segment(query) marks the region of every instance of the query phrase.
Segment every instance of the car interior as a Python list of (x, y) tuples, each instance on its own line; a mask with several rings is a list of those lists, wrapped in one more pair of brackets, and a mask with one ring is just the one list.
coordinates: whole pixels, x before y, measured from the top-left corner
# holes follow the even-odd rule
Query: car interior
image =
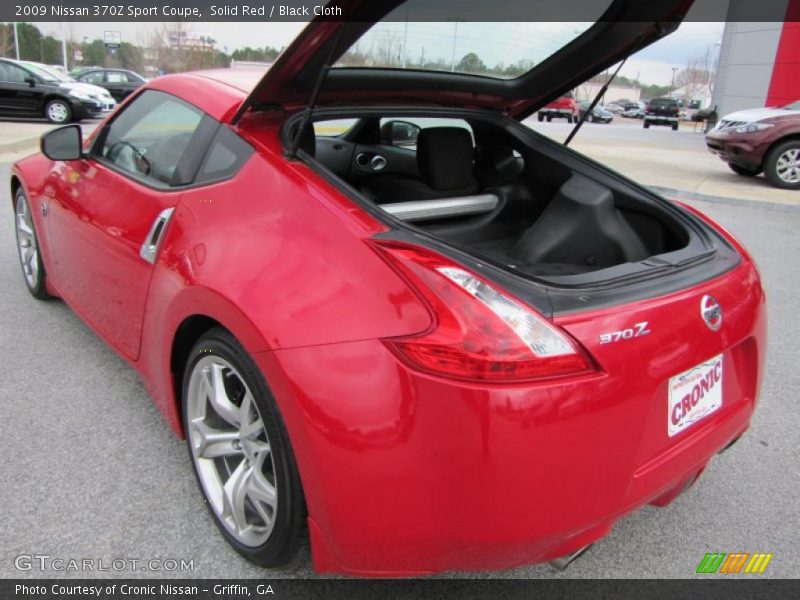
[(300, 136), (299, 148), (359, 193), (360, 197), (401, 221), (529, 275), (544, 276), (574, 275), (639, 261), (684, 247), (689, 239), (684, 227), (673, 217), (636, 197), (635, 191), (609, 176), (593, 176), (591, 168), (574, 169), (549, 144), (520, 140), (514, 133), (492, 121), (475, 119), (368, 116), (370, 117), (317, 121)]

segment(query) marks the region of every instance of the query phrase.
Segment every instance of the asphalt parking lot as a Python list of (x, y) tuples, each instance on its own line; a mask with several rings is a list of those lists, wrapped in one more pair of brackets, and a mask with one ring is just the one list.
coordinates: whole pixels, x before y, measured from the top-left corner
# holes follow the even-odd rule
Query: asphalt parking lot
[[(8, 190), (4, 182), (0, 196), (0, 286), (0, 340), (3, 360), (0, 452), (4, 458), (4, 484), (0, 490), (0, 577), (53, 577), (82, 575), (68, 572), (16, 571), (13, 557), (23, 553), (82, 559), (192, 559), (193, 572), (109, 572), (96, 575), (228, 577), (308, 577), (313, 575), (307, 546), (290, 566), (276, 571), (263, 571), (244, 561), (224, 543), (201, 501), (184, 444), (169, 431), (135, 374), (60, 301), (37, 302), (27, 294), (19, 269), (13, 235), (13, 216)], [(769, 303), (769, 355), (760, 406), (750, 431), (733, 449), (715, 459), (697, 485), (666, 509), (644, 508), (620, 522), (613, 531), (562, 574), (542, 565), (489, 574), (448, 574), (444, 576), (536, 578), (549, 577), (691, 577), (706, 552), (770, 552), (775, 555), (763, 577), (797, 577), (800, 573), (797, 491), (800, 487), (800, 418), (797, 403), (800, 374), (796, 364), (800, 324), (795, 311), (796, 290), (800, 284), (800, 263), (791, 258), (800, 248), (800, 210), (773, 203), (692, 201), (743, 240), (761, 267)], [(8, 180), (9, 164), (1, 164), (0, 183)], [(561, 124), (549, 124), (549, 131), (556, 136)]]

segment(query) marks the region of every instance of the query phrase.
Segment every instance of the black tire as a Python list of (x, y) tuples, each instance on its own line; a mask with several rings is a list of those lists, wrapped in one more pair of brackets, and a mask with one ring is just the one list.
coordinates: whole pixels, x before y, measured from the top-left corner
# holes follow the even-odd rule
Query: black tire
[(72, 109), (68, 102), (59, 98), (49, 100), (45, 107), (44, 115), (51, 123), (60, 124), (65, 124), (72, 121)]
[(548, 115), (546, 118), (547, 122), (551, 122), (552, 120), (552, 116)]
[(541, 113), (538, 113), (537, 115), (539, 123), (540, 122), (544, 121), (544, 115)]
[(742, 176), (749, 177), (754, 177), (758, 175), (762, 172), (762, 168), (751, 169), (738, 165), (734, 163), (727, 163), (730, 169), (735, 173)]
[(644, 121), (643, 124), (643, 128), (648, 129), (649, 129), (650, 125), (650, 123), (646, 121)]
[[(34, 222), (30, 212), (31, 208), (23, 189), (20, 187), (15, 194), (14, 208), (15, 218), (15, 229), (20, 265), (26, 286), (32, 296), (40, 300), (46, 300), (52, 297), (47, 293), (46, 274)], [(22, 246), (23, 238), (19, 226), (21, 202), (25, 205), (29, 218), (26, 227), (31, 231), (26, 236), (26, 240), (34, 249), (35, 256), (30, 257), (30, 261), (36, 261), (34, 265), (30, 264), (26, 273), (26, 261), (23, 255), (24, 251)], [(32, 276), (34, 268), (36, 275)], [(26, 248), (32, 248), (29, 244)]]
[(782, 179), (778, 172), (778, 161), (785, 153), (790, 152), (797, 151), (796, 157), (800, 157), (800, 140), (794, 139), (779, 144), (769, 151), (764, 162), (764, 176), (773, 186), (784, 189), (791, 189), (793, 190), (800, 189), (800, 180), (792, 182)]
[(677, 131), (679, 127), (678, 123), (674, 123), (672, 126), (672, 130), (675, 131)]
[(252, 359), (232, 335), (224, 328), (214, 328), (202, 336), (191, 350), (184, 374), (182, 394), (182, 416), (184, 429), (187, 433), (187, 447), (199, 487), (205, 498), (204, 488), (197, 470), (190, 441), (187, 408), (189, 381), (193, 370), (198, 361), (210, 356), (221, 358), (233, 367), (249, 389), (264, 425), (274, 465), (274, 475), (278, 501), (277, 508), (273, 516), (274, 524), (269, 536), (262, 545), (253, 547), (242, 544), (221, 522), (207, 498), (206, 503), (214, 521), (226, 539), (239, 554), (261, 567), (274, 567), (286, 564), (295, 556), (302, 541), (307, 536), (306, 523), (307, 514), (302, 486), (291, 445), (277, 405), (261, 372)]

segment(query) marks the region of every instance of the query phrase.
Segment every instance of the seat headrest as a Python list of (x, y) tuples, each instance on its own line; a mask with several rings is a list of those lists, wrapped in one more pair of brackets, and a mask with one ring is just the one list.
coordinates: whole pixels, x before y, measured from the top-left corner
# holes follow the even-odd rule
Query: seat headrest
[(474, 153), (471, 134), (466, 129), (459, 127), (433, 127), (423, 129), (419, 134), (417, 142), (417, 157), (419, 169), (421, 174), (429, 186), (437, 190), (445, 190), (456, 189), (468, 186), (474, 182), (472, 174)]

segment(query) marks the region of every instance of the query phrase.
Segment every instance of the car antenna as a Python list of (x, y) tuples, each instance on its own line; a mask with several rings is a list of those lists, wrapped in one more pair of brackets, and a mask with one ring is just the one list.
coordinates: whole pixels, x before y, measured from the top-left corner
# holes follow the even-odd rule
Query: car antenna
[(629, 57), (637, 51), (644, 36), (640, 35), (635, 41), (630, 51), (619, 64), (611, 76), (601, 88), (587, 109), (579, 119), (577, 123), (564, 142), (564, 146), (568, 146), (590, 114), (591, 114), (601, 97), (603, 97), (611, 83), (614, 80), (618, 73)]
[(304, 112), (302, 119), (290, 144), (286, 151), (285, 156), (290, 159), (296, 159), (299, 146), (306, 127), (308, 127), (313, 115), (313, 110), (319, 95), (321, 91), (322, 85), (332, 67), (333, 62), (342, 32), (347, 23), (345, 21), (337, 30), (328, 56), (323, 66), (318, 75), (306, 106)]

